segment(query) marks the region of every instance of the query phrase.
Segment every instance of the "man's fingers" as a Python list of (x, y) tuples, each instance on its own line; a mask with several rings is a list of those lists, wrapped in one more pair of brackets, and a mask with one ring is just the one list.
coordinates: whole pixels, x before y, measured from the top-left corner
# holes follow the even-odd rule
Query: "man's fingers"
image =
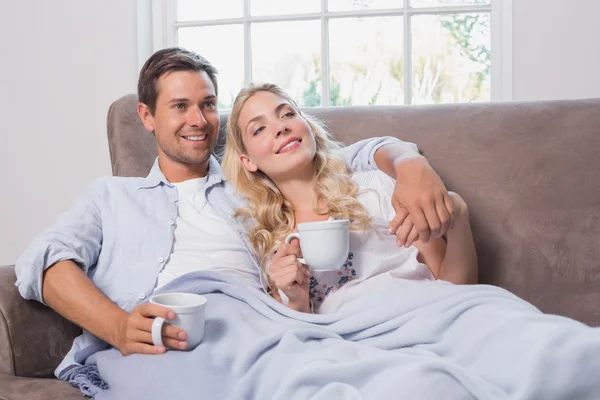
[[(155, 319), (148, 317), (137, 316), (134, 315), (131, 323), (131, 327), (135, 330), (140, 332), (144, 332), (151, 336), (152, 326)], [(187, 333), (183, 329), (170, 325), (167, 319), (162, 327), (162, 333), (163, 337), (169, 338), (177, 340), (183, 341), (187, 340)], [(151, 337), (148, 342), (149, 344), (151, 341)]]
[(188, 347), (188, 343), (187, 341), (183, 341), (165, 338), (163, 336), (163, 343), (166, 347), (174, 349), (184, 350)]
[(420, 207), (414, 207), (414, 209), (409, 211), (416, 229), (418, 232), (420, 239), (425, 243), (429, 242), (430, 234), (429, 226), (427, 220)]
[(144, 343), (135, 343), (130, 346), (128, 353), (131, 354), (137, 353), (140, 354), (160, 354), (165, 353), (166, 349), (164, 346), (156, 346)]
[(396, 213), (389, 225), (388, 232), (390, 234), (392, 234), (398, 230), (400, 226), (404, 223), (409, 213), (407, 209), (403, 207), (399, 207), (401, 208), (395, 209)]
[[(178, 349), (185, 349), (187, 346), (187, 334), (183, 330), (164, 323), (162, 329), (163, 344), (168, 347)], [(135, 329), (127, 336), (129, 341), (142, 343), (153, 344), (151, 331)], [(182, 333), (182, 337), (178, 335)]]
[(187, 333), (182, 329), (171, 325), (166, 322), (163, 325), (162, 332), (163, 338), (168, 338), (180, 341), (184, 341), (187, 340)]
[(160, 305), (149, 303), (145, 303), (138, 306), (133, 310), (142, 316), (147, 318), (150, 317), (162, 317), (168, 320), (175, 319), (176, 315), (173, 311), (166, 307)]
[(454, 204), (447, 192), (443, 196), (446, 209), (448, 212), (450, 217), (450, 221), (449, 228), (452, 228), (456, 215), (456, 210), (454, 206)]
[(133, 344), (142, 343), (149, 344), (153, 344), (152, 337), (151, 333), (146, 331), (138, 330), (131, 330), (128, 334), (128, 341), (132, 342)]
[(392, 205), (394, 209), (396, 212), (397, 213), (403, 208), (404, 208), (400, 202), (395, 195), (392, 198)]
[(443, 194), (435, 203), (435, 205), (441, 225), (440, 229), (438, 233), (437, 237), (441, 237), (446, 234), (450, 226), (450, 215), (447, 209), (445, 204)]
[(396, 231), (396, 243), (399, 247), (403, 246), (406, 242), (408, 238), (409, 233), (410, 233), (414, 226), (414, 225), (411, 218), (406, 218), (403, 223)]
[(426, 217), (429, 228), (430, 233), (430, 237), (437, 237), (439, 234), (441, 226), (441, 222), (438, 215), (434, 200), (430, 200), (425, 203), (423, 210)]

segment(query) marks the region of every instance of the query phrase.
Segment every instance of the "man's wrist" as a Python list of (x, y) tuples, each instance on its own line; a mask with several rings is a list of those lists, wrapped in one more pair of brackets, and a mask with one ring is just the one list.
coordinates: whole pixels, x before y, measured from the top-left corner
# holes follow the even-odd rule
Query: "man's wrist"
[(405, 173), (408, 168), (415, 166), (422, 166), (429, 165), (428, 161), (424, 156), (420, 155), (412, 155), (408, 156), (397, 157), (393, 162), (394, 178), (397, 179)]
[(121, 340), (124, 335), (127, 328), (127, 321), (129, 317), (129, 313), (121, 309), (122, 312), (117, 313), (115, 316), (115, 322), (114, 327), (111, 332), (110, 343), (113, 347), (120, 349), (121, 344)]

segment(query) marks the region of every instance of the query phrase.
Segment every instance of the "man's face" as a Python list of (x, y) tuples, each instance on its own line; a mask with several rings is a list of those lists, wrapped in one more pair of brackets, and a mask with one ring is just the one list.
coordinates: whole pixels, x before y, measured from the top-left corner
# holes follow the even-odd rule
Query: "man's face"
[(208, 169), (208, 161), (211, 153), (216, 143), (220, 122), (217, 106), (217, 98), (213, 84), (206, 72), (180, 71), (174, 71), (160, 77), (157, 84), (158, 94), (155, 113), (151, 115), (143, 103), (139, 105), (138, 111), (146, 129), (155, 133), (158, 148), (160, 169), (170, 181), (176, 182), (187, 179), (205, 176)]

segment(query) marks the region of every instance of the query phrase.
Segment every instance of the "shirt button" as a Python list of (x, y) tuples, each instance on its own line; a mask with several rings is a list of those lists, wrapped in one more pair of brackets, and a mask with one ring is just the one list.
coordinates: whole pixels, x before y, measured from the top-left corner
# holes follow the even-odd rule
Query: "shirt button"
[(169, 225), (173, 226), (174, 225), (174, 221), (173, 220), (169, 220), (168, 224), (169, 222)]
[(159, 264), (160, 263), (164, 262), (164, 258), (163, 257), (159, 257), (158, 260)]
[(142, 300), (146, 298), (146, 295), (143, 293), (142, 292), (139, 296), (139, 300), (140, 299)]

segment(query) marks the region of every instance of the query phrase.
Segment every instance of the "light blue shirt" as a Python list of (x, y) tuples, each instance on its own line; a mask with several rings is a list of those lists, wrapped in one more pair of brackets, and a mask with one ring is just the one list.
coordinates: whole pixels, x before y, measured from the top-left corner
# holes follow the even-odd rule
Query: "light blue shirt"
[[(148, 176), (143, 178), (105, 177), (96, 179), (76, 202), (73, 207), (62, 215), (54, 226), (38, 236), (16, 262), (17, 287), (23, 298), (42, 302), (42, 277), (45, 269), (62, 260), (72, 260), (78, 264), (100, 290), (117, 305), (128, 312), (147, 299), (154, 289), (158, 275), (167, 262), (173, 245), (178, 197), (177, 189), (165, 177), (159, 167), (157, 159)], [(220, 216), (234, 227), (247, 251), (247, 266), (264, 288), (260, 269), (247, 234), (247, 228), (233, 218), (234, 210), (245, 205), (242, 199), (224, 179), (218, 161), (211, 156), (207, 183), (204, 189), (206, 200)], [(365, 171), (375, 169), (374, 152), (387, 143), (405, 143), (407, 155), (418, 154), (416, 146), (390, 137), (363, 140), (344, 149), (343, 155), (352, 170)], [(85, 331), (75, 340), (72, 348), (55, 372), (57, 377), (67, 367), (75, 363), (74, 354), (96, 340), (89, 332)]]

